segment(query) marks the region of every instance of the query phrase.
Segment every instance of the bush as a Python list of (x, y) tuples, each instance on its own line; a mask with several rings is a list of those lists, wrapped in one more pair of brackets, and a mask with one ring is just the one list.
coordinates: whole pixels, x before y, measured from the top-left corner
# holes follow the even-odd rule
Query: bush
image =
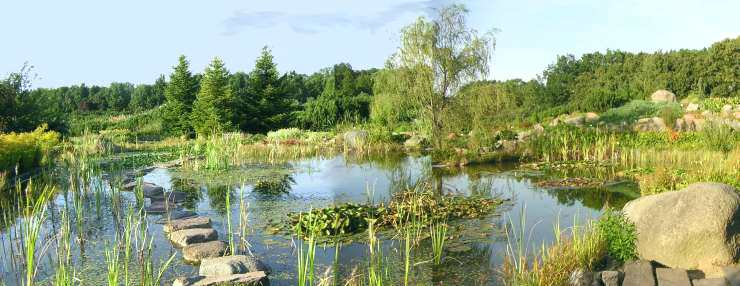
[(656, 104), (643, 100), (634, 100), (620, 107), (610, 109), (603, 113), (600, 118), (603, 122), (618, 124), (622, 122), (632, 123), (641, 118), (654, 115), (658, 109)]
[(637, 258), (636, 245), (636, 230), (634, 224), (628, 221), (626, 217), (620, 212), (609, 210), (607, 210), (596, 224), (596, 229), (606, 241), (607, 247), (607, 252), (609, 256), (621, 262), (628, 261)]
[(719, 151), (727, 153), (734, 149), (735, 145), (735, 142), (738, 142), (738, 134), (730, 127), (725, 125), (713, 124), (708, 124), (701, 132), (706, 147), (712, 150)]
[(47, 164), (51, 159), (50, 155), (54, 148), (59, 142), (59, 133), (52, 131), (47, 131), (47, 125), (42, 125), (32, 132), (0, 134), (0, 172), (5, 171), (10, 171), (17, 167), (19, 172), (26, 171), (39, 166)]

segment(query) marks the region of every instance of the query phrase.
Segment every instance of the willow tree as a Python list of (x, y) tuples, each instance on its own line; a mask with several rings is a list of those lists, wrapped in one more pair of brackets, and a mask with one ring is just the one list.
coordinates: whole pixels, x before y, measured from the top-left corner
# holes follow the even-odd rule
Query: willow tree
[(463, 5), (452, 5), (439, 10), (438, 14), (431, 20), (421, 17), (401, 31), (401, 45), (398, 51), (389, 61), (391, 67), (399, 74), (396, 78), (408, 97), (422, 107), (422, 118), (428, 126), (434, 147), (441, 147), (444, 127), (443, 115), (460, 88), (467, 83), (487, 77), (491, 55), (495, 42), (492, 33), (479, 34), (475, 29), (468, 27), (467, 18), (468, 11)]

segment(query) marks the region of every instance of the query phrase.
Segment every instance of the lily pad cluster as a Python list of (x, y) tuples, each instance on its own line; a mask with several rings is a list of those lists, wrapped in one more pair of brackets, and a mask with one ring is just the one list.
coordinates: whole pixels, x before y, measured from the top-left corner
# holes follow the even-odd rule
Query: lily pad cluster
[(349, 203), (290, 215), (290, 221), (294, 231), (301, 234), (314, 233), (324, 236), (349, 235), (363, 232), (368, 228), (368, 219), (374, 219), (377, 227), (401, 227), (408, 224), (427, 225), (436, 221), (445, 221), (457, 219), (467, 219), (483, 217), (491, 214), (504, 200), (475, 196), (469, 196), (438, 194), (431, 191), (423, 191), (421, 192), (403, 192), (395, 194), (388, 203), (377, 205), (355, 204)]

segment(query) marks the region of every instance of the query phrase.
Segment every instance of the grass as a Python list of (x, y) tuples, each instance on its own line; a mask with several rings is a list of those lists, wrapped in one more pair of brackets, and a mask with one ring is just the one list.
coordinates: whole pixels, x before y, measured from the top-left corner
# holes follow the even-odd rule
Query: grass
[(317, 224), (317, 220), (313, 220), (315, 221), (306, 229), (306, 233), (298, 232), (298, 238), (301, 239), (306, 236), (305, 244), (303, 240), (298, 241), (297, 252), (298, 256), (297, 271), (297, 286), (312, 286), (314, 281), (314, 273), (315, 269), (314, 266), (318, 232)]
[(442, 252), (444, 247), (448, 229), (448, 226), (446, 222), (438, 222), (429, 226), (429, 231), (432, 243), (433, 260), (435, 264), (439, 265), (442, 260)]
[(575, 220), (574, 225), (569, 231), (562, 231), (559, 222), (552, 227), (556, 238), (551, 244), (542, 244), (539, 250), (530, 254), (530, 239), (526, 234), (526, 221), (523, 208), (518, 226), (510, 219), (507, 227), (507, 238), (508, 244), (503, 268), (504, 284), (521, 286), (528, 285), (548, 286), (567, 285), (569, 277), (577, 270), (588, 271), (594, 270), (598, 263), (606, 254), (606, 242), (601, 233), (594, 228), (593, 224), (589, 222), (584, 226), (579, 226)]

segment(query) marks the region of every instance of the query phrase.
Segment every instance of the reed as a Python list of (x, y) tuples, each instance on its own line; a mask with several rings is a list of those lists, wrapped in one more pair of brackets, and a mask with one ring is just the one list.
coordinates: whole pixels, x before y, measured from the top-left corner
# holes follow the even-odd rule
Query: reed
[[(50, 196), (54, 191), (54, 189), (45, 185), (42, 189), (39, 197), (34, 199), (34, 189), (33, 182), (30, 180), (25, 189), (25, 206), (23, 207), (24, 217), (21, 224), (23, 244), (23, 252), (25, 260), (25, 286), (34, 286), (37, 267), (36, 261), (37, 257), (37, 248), (43, 224), (46, 217), (46, 203)], [(16, 184), (19, 194), (21, 194), (20, 188), (20, 184)]]
[[(314, 279), (314, 265), (318, 231), (317, 222), (315, 219), (313, 225), (307, 229), (307, 233), (299, 233), (298, 236), (299, 240), (297, 248), (298, 255), (297, 270), (298, 279), (297, 280), (298, 286), (309, 286), (313, 285)], [(305, 236), (305, 244), (304, 242), (304, 238)]]
[(440, 265), (442, 258), (442, 253), (444, 246), (446, 238), (448, 227), (447, 222), (436, 222), (429, 226), (429, 231), (432, 244), (433, 258), (435, 264)]
[(66, 211), (62, 210), (60, 214), (60, 220), (61, 224), (57, 238), (57, 259), (56, 272), (55, 270), (53, 285), (56, 286), (70, 286), (74, 285), (75, 273), (71, 265), (71, 232), (70, 219)]
[(104, 253), (107, 269), (107, 281), (109, 286), (118, 286), (120, 269), (120, 254), (118, 244), (116, 241), (111, 244), (106, 246)]
[(381, 245), (376, 235), (376, 225), (377, 219), (372, 218), (368, 219), (368, 238), (369, 260), (367, 273), (368, 277), (368, 285), (375, 286), (383, 286), (387, 276), (387, 272), (384, 266), (383, 259), (384, 259)]

